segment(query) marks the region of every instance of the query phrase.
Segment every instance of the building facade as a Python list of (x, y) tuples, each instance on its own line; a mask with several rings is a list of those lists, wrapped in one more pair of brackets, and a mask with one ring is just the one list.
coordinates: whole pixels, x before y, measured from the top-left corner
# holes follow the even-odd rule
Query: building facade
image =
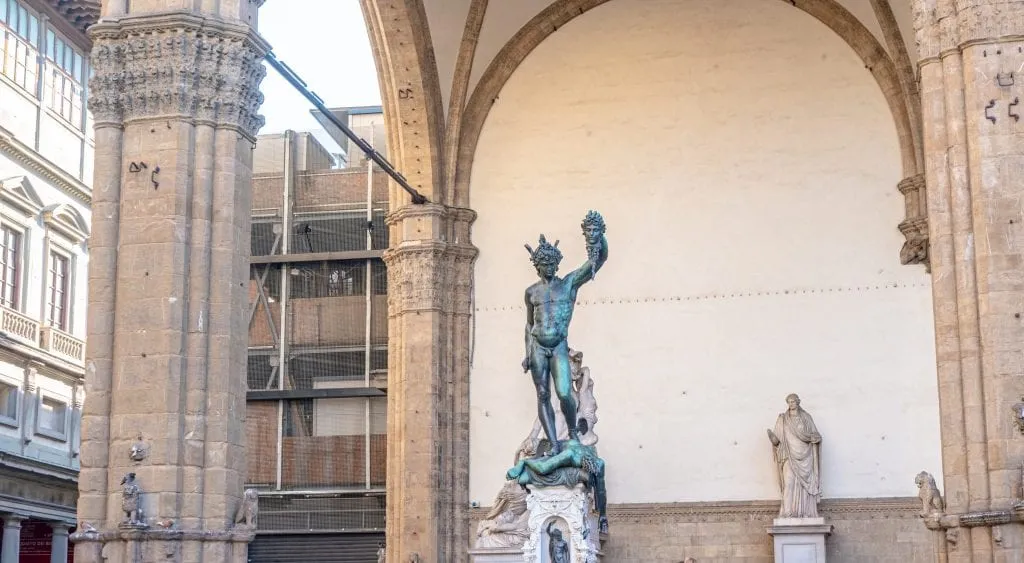
[(384, 500), (386, 444), (387, 340), (387, 272), (381, 257), (389, 244), (385, 220), (388, 208), (386, 175), (360, 159), (361, 166), (334, 168), (327, 152), (311, 133), (286, 132), (257, 138), (254, 163), (248, 362), (247, 443), (249, 455), (248, 485), (260, 491), (260, 527), (249, 552), (250, 561), (374, 560), (384, 537)]
[(83, 12), (73, 14), (61, 9), (62, 2), (0, 1), (0, 241), (0, 430), (0, 515), (4, 523), (0, 555), (2, 563), (71, 561), (67, 537), (76, 525), (77, 476), (80, 465), (80, 421), (84, 396), (88, 247), (94, 145), (91, 120), (86, 109), (89, 43), (83, 29), (95, 17)]
[[(379, 67), (392, 161), (431, 203), (418, 205), (393, 187), (391, 247), (386, 256), (393, 293), (389, 375), (388, 560), (462, 561), (477, 519), (503, 484), (504, 471), (533, 423), (534, 387), (521, 373), (524, 288), (536, 278), (521, 245), (535, 243), (538, 232), (563, 243), (565, 272), (586, 259), (577, 226), (589, 208), (605, 213), (611, 255), (600, 276), (581, 291), (569, 343), (586, 354), (600, 408), (600, 452), (605, 459), (612, 531), (605, 552), (614, 561), (771, 561), (770, 526), (780, 498), (766, 429), (796, 392), (822, 431), (823, 514), (834, 524), (828, 557), (841, 561), (1017, 561), (1023, 557), (1021, 470), (1024, 454), (1020, 417), (1023, 326), (1015, 313), (1021, 298), (1020, 163), (1024, 149), (1016, 116), (1024, 2), (810, 0), (789, 2), (662, 0), (423, 1), (400, 4), (362, 1)], [(935, 476), (946, 498), (945, 516), (921, 519), (914, 478), (923, 468)]]
[[(380, 73), (390, 159), (428, 202), (415, 204), (394, 182), (387, 186), (387, 244), (374, 245), (374, 180), (361, 210), (365, 227), (343, 235), (345, 200), (299, 205), (305, 194), (286, 187), (270, 198), (269, 227), (255, 229), (252, 146), (259, 125), (258, 60), (268, 50), (256, 34), (258, 1), (135, 0), (103, 3), (104, 20), (92, 29), (100, 66), (92, 97), (102, 152), (96, 160), (90, 307), (104, 312), (90, 327), (79, 515), (97, 529), (79, 535), (75, 554), (83, 561), (242, 560), (252, 533), (233, 520), (246, 480), (282, 500), (267, 518), (366, 514), (365, 507), (310, 509), (323, 495), (385, 486), (387, 559), (395, 561), (465, 561), (477, 512), (499, 488), (505, 466), (532, 423), (530, 386), (519, 372), (523, 291), (532, 270), (520, 248), (540, 231), (565, 242), (566, 266), (583, 258), (571, 242), (585, 209), (598, 208), (608, 219), (612, 258), (578, 305), (572, 345), (586, 353), (601, 407), (601, 452), (607, 463), (612, 534), (605, 550), (610, 561), (770, 561), (769, 524), (778, 504), (766, 429), (790, 392), (798, 392), (824, 435), (822, 509), (834, 526), (829, 557), (839, 561), (1016, 562), (1024, 558), (1021, 311), (1024, 302), (1019, 97), (1024, 1), (684, 0), (362, 1)], [(387, 271), (386, 433), (375, 406), (374, 250)], [(171, 521), (178, 530), (121, 529), (119, 478), (136, 471), (152, 523)], [(346, 298), (363, 294), (363, 339), (322, 321), (323, 300)], [(923, 468), (935, 474), (945, 498), (944, 514), (919, 519), (914, 477)], [(163, 164), (159, 190), (121, 170), (140, 160)], [(179, 37), (196, 70), (157, 47), (163, 33)], [(138, 438), (154, 445), (151, 459), (133, 463), (126, 447)], [(250, 464), (266, 446), (274, 471)], [(331, 238), (364, 242), (355, 256)], [(140, 264), (162, 276), (137, 281)], [(302, 178), (285, 167), (278, 184)], [(264, 258), (248, 262), (258, 238)], [(365, 270), (338, 263), (366, 259)]]

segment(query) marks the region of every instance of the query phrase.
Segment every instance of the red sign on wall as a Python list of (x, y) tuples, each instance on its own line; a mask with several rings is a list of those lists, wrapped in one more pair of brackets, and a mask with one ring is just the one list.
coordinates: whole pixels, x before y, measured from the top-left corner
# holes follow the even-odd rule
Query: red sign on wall
[[(50, 563), (52, 535), (52, 528), (47, 522), (36, 520), (24, 520), (22, 524), (20, 534), (19, 563)], [(73, 546), (69, 544), (68, 553), (68, 563), (73, 563)]]
[(52, 529), (48, 523), (36, 520), (27, 520), (22, 522), (20, 537), (20, 552), (19, 563), (50, 563), (50, 557), (52, 534)]

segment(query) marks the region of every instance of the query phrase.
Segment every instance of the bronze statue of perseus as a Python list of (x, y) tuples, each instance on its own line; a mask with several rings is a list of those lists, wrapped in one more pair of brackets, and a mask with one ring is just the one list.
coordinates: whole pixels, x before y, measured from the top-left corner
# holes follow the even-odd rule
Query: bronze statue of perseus
[(588, 259), (584, 264), (563, 278), (556, 275), (562, 256), (557, 240), (553, 246), (541, 235), (537, 249), (526, 246), (540, 279), (524, 291), (527, 316), (525, 331), (525, 344), (526, 356), (522, 362), (523, 372), (530, 371), (536, 388), (538, 404), (538, 415), (553, 454), (559, 454), (562, 446), (558, 441), (554, 412), (550, 400), (550, 385), (552, 379), (567, 426), (570, 442), (577, 442), (579, 438), (577, 427), (577, 406), (572, 393), (572, 379), (567, 338), (579, 287), (593, 279), (607, 259), (608, 248), (605, 236), (606, 227), (602, 216), (595, 211), (590, 211), (581, 224), (587, 248)]

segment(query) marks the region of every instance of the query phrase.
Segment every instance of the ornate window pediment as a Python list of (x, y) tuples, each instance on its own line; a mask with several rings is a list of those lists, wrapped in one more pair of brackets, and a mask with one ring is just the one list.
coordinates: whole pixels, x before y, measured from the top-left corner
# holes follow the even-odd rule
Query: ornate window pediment
[(47, 227), (61, 234), (75, 244), (79, 244), (87, 239), (89, 235), (89, 225), (82, 215), (73, 207), (67, 204), (56, 204), (48, 206), (42, 210), (43, 219)]
[(0, 180), (0, 202), (11, 209), (16, 210), (26, 218), (33, 217), (39, 213), (43, 206), (42, 202), (27, 176), (16, 176)]

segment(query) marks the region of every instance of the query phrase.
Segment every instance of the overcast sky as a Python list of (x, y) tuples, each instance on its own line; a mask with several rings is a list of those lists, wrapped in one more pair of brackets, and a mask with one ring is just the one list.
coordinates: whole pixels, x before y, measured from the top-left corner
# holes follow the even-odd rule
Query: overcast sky
[[(358, 0), (270, 0), (260, 9), (259, 32), (271, 45), (278, 59), (288, 64), (330, 107), (380, 104), (379, 86), (363, 15)], [(261, 87), (266, 98), (260, 112), (266, 117), (267, 123), (260, 133), (279, 133), (287, 129), (302, 131), (318, 129), (318, 125), (308, 112), (313, 107), (270, 67)]]

